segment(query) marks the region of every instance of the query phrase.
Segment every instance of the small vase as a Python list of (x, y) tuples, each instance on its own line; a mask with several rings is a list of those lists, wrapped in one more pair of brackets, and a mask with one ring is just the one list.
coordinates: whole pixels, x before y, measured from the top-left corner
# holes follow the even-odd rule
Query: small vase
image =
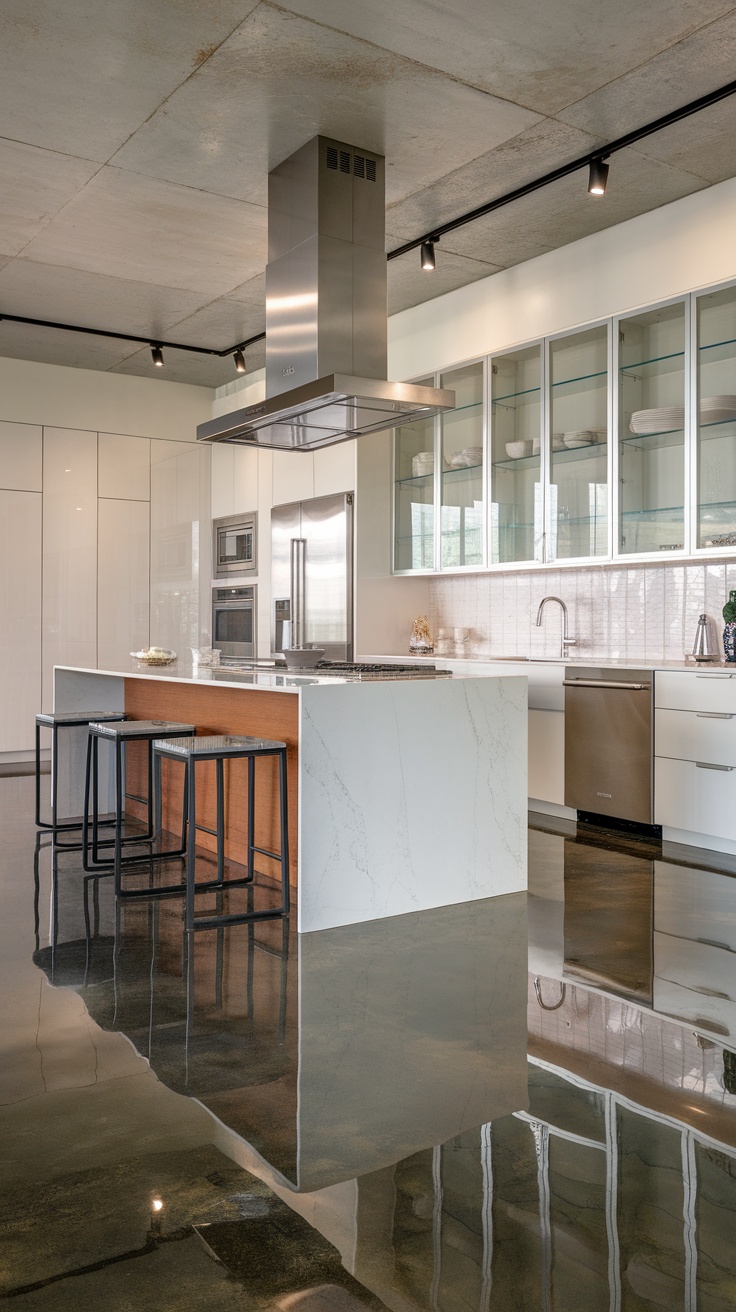
[(729, 621), (724, 625), (723, 638), (725, 657), (726, 662), (731, 663), (736, 663), (736, 621)]
[(410, 654), (424, 656), (430, 655), (434, 653), (434, 648), (431, 642), (421, 638), (416, 638), (412, 636), (409, 640), (409, 650)]

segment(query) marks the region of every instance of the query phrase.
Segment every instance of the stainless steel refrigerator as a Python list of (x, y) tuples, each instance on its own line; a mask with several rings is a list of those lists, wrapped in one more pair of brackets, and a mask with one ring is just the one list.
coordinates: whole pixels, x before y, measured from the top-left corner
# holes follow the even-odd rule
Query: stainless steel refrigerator
[(341, 493), (272, 508), (271, 516), (272, 536), (271, 573), (271, 655), (276, 656), (286, 647), (323, 647), (328, 660), (353, 661), (353, 493)]

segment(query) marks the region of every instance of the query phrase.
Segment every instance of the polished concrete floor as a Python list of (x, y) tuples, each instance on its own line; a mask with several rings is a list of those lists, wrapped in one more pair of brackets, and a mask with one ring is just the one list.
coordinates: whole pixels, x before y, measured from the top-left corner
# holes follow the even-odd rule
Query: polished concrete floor
[[(285, 1312), (357, 1312), (360, 1308), (454, 1312), (610, 1312), (652, 1309), (721, 1312), (736, 1308), (736, 880), (730, 859), (531, 817), (527, 964), (525, 899), (515, 897), (298, 938), (279, 920), (203, 932), (186, 948), (180, 897), (114, 902), (109, 878), (85, 878), (78, 853), (35, 842), (30, 778), (1, 778), (0, 783), (0, 1294), (20, 1309), (281, 1309)], [(230, 894), (262, 907), (276, 894), (263, 881), (255, 891)], [(128, 887), (146, 884), (145, 871), (127, 879)]]

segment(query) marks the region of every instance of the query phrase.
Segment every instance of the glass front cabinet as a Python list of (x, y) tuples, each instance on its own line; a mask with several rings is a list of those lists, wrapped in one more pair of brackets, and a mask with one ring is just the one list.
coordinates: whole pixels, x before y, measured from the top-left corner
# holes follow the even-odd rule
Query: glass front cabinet
[(736, 285), (695, 294), (474, 361), (414, 381), (455, 390), (456, 409), (436, 419), (403, 427), (394, 433), (393, 479), (394, 573), (449, 572), (553, 563), (718, 555), (736, 548)]

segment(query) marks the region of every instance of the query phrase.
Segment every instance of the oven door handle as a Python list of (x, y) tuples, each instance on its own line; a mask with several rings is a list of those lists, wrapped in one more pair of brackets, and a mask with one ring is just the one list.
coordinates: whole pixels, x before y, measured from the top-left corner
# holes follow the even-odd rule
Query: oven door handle
[(631, 691), (650, 690), (652, 684), (648, 683), (639, 683), (576, 678), (563, 680), (563, 687), (594, 688), (612, 689)]

